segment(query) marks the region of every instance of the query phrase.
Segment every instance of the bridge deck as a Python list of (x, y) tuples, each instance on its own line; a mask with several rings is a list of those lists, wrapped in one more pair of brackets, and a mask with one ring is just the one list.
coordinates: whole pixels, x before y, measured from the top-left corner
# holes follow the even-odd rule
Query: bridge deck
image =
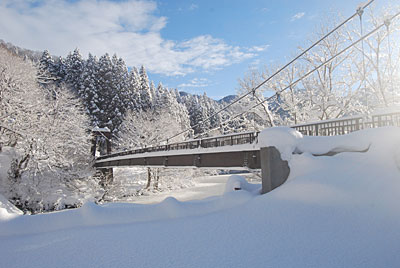
[(181, 150), (177, 150), (153, 152), (117, 156), (99, 160), (96, 160), (95, 167), (100, 168), (106, 168), (126, 166), (153, 166), (176, 167), (204, 167), (219, 168), (242, 167), (257, 169), (261, 167), (260, 160), (260, 151), (255, 145), (249, 144), (243, 144), (241, 145), (236, 145), (213, 148), (201, 148)]

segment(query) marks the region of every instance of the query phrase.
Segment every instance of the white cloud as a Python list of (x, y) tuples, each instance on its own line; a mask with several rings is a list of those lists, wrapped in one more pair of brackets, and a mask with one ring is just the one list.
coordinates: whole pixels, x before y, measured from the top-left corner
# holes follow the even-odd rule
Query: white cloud
[(264, 51), (269, 48), (269, 45), (265, 45), (261, 46), (254, 46), (248, 49), (251, 52), (260, 52)]
[(210, 81), (208, 79), (204, 78), (194, 78), (188, 83), (184, 83), (177, 86), (180, 88), (188, 88), (188, 87), (192, 88), (196, 88), (205, 87), (209, 86)]
[(302, 18), (305, 14), (305, 12), (300, 12), (298, 13), (293, 16), (292, 15), (291, 21), (294, 21)]
[(126, 61), (129, 66), (145, 65), (150, 72), (168, 75), (184, 75), (198, 70), (202, 71), (215, 70), (255, 57), (259, 51), (256, 47), (249, 49), (229, 45), (224, 40), (215, 38), (209, 35), (198, 36), (182, 42), (164, 39), (159, 32), (167, 25), (167, 18), (154, 15), (157, 8), (156, 2), (129, 0), (119, 2), (94, 0), (78, 1), (56, 0), (33, 1), (15, 0), (1, 0), (0, 5), (0, 35), (2, 39), (22, 47), (38, 50), (48, 49), (52, 54), (64, 56), (78, 46), (85, 57), (89, 52), (99, 56), (105, 53), (116, 53)]

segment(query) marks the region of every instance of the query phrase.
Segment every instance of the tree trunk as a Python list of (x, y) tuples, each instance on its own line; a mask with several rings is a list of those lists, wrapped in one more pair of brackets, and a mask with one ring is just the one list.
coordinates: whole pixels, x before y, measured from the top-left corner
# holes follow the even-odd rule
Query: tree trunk
[(155, 176), (154, 189), (157, 190), (158, 190), (159, 182), (159, 170), (157, 167), (155, 170)]
[(152, 176), (150, 167), (148, 167), (147, 170), (148, 172), (147, 173), (148, 175), (147, 184), (145, 188), (145, 189), (149, 189), (151, 185), (151, 178)]

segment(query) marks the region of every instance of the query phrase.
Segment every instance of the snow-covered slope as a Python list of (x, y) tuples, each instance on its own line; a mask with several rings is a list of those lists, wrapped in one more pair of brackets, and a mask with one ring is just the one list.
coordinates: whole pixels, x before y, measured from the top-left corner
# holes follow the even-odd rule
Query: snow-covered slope
[(23, 214), (23, 212), (10, 203), (4, 196), (0, 195), (0, 221), (7, 220), (9, 220)]
[[(180, 202), (170, 197), (158, 205), (112, 204), (101, 206), (88, 204), (79, 209), (33, 216), (22, 216), (0, 222), (0, 267), (400, 267), (400, 207), (398, 203), (400, 192), (400, 128), (389, 127), (362, 131), (341, 137), (312, 138), (304, 137), (294, 132), (288, 134), (286, 129), (276, 130), (281, 138), (273, 141), (272, 134), (263, 133), (272, 140), (265, 145), (276, 145), (288, 159), (291, 171), (288, 181), (280, 187), (265, 195), (258, 195), (255, 188), (244, 183), (241, 191), (230, 191), (241, 181), (237, 177), (229, 180), (225, 195), (198, 201)], [(364, 152), (344, 152), (331, 156), (312, 156), (330, 151), (364, 150), (366, 145), (368, 150)]]

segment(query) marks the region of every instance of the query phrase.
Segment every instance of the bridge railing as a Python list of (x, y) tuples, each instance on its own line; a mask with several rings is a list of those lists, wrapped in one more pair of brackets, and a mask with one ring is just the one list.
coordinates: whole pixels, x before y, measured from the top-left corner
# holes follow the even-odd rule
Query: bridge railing
[(365, 117), (360, 116), (337, 119), (327, 120), (313, 123), (297, 125), (292, 127), (304, 135), (311, 136), (326, 136), (343, 135), (352, 132), (367, 128), (373, 128), (387, 126), (400, 126), (400, 112), (391, 112), (393, 113), (375, 114)]
[[(375, 114), (368, 117), (364, 117), (360, 116), (329, 120), (318, 122), (293, 126), (292, 127), (304, 135), (311, 136), (326, 136), (341, 135), (345, 134), (366, 128), (373, 128), (387, 126), (400, 126), (400, 112), (391, 112), (393, 113)], [(119, 152), (98, 157), (97, 160), (113, 157), (144, 153), (175, 150), (181, 150), (201, 148), (209, 148), (236, 145), (245, 144), (250, 144), (257, 140), (259, 132), (248, 132), (200, 139), (176, 143), (142, 148)]]
[(258, 132), (249, 132), (245, 133), (241, 133), (222, 136), (206, 138), (199, 139), (176, 143), (148, 147), (119, 152), (106, 155), (95, 158), (98, 160), (114, 157), (136, 154), (143, 153), (157, 152), (162, 151), (177, 150), (181, 150), (201, 148), (210, 148), (231, 145), (250, 144), (257, 140)]
[(400, 126), (400, 112), (394, 112), (390, 113), (373, 115), (372, 118), (370, 125), (370, 127), (374, 127), (393, 126)]
[(363, 117), (355, 117), (353, 118), (334, 120), (329, 120), (320, 122), (298, 125), (292, 127), (304, 135), (311, 136), (325, 136), (342, 135), (362, 129), (362, 123)]

